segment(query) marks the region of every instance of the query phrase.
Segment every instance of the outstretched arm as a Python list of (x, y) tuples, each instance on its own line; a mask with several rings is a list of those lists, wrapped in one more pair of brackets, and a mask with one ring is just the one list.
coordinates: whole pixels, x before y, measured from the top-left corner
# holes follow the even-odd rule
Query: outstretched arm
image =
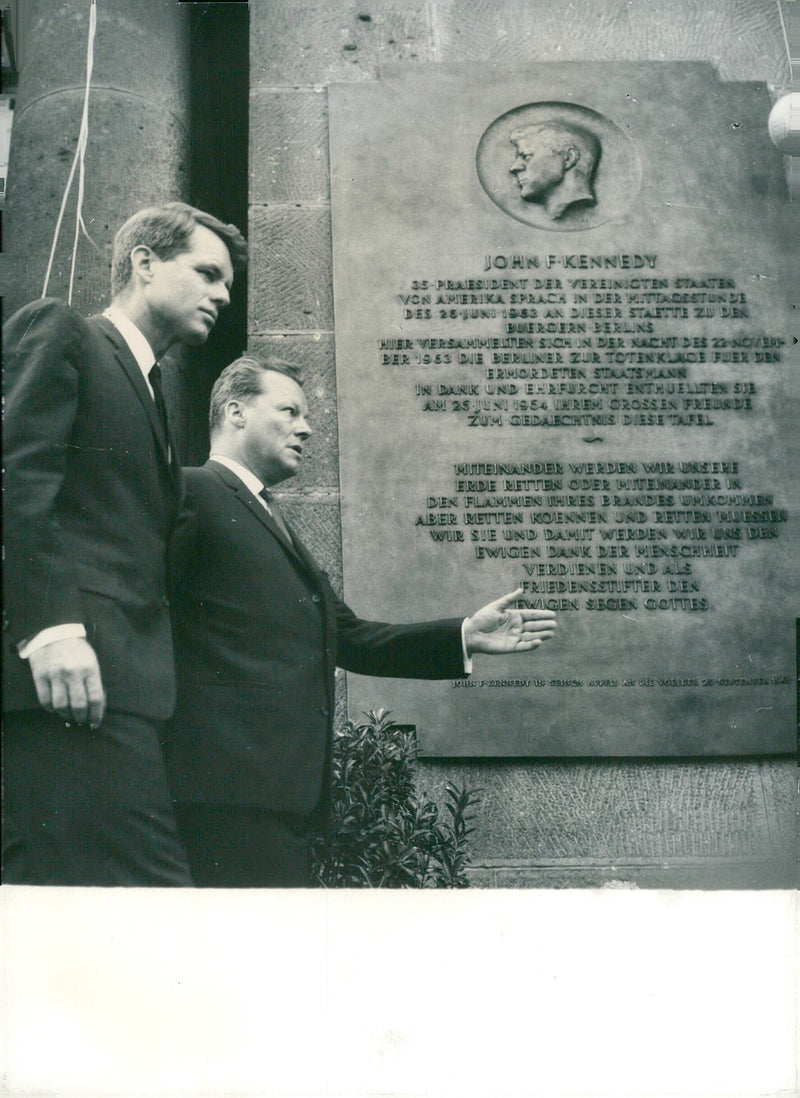
[(468, 656), (476, 653), (501, 654), (525, 652), (538, 647), (544, 641), (552, 637), (557, 624), (554, 611), (534, 609), (520, 609), (513, 606), (523, 594), (523, 588), (518, 589), (486, 605), (465, 621), (464, 636)]

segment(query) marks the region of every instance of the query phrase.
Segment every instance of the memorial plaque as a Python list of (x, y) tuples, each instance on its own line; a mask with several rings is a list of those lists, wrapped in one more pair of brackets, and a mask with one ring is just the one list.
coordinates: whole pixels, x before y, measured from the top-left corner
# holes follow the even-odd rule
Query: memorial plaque
[(784, 167), (766, 132), (770, 101), (765, 85), (722, 83), (708, 64), (643, 64), (543, 64), (511, 73), (460, 65), (391, 70), (379, 81), (330, 88), (333, 244), (345, 597), (362, 616), (404, 620), (464, 614), (519, 586), (524, 604), (558, 611), (558, 634), (532, 655), (477, 659), (471, 679), (429, 683), (348, 676), (350, 715), (381, 705), (417, 728), (423, 753), (448, 756), (719, 755), (793, 751), (798, 436), (787, 326)]

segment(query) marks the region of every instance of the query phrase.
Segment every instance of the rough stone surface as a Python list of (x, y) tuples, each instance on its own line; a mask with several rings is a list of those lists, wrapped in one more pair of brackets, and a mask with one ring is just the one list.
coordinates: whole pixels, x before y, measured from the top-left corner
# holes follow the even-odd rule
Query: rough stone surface
[[(125, 219), (140, 207), (186, 194), (188, 183), (188, 130), (172, 113), (162, 111), (155, 103), (99, 89), (93, 93), (92, 120), (86, 157), (86, 188), (83, 207), (85, 226), (101, 251), (100, 256), (84, 236), (80, 237), (73, 303), (83, 313), (94, 312), (108, 301), (112, 237)], [(80, 92), (70, 90), (32, 104), (15, 123), (4, 230), (4, 247), (17, 261), (15, 282), (4, 290), (8, 313), (40, 294), (60, 204), (68, 178), (77, 141), (82, 103)], [(67, 297), (74, 232), (76, 188), (74, 184), (62, 227), (48, 291), (51, 296)], [(147, 173), (140, 171), (143, 161), (151, 165)]]
[(328, 201), (330, 192), (327, 123), (327, 100), (324, 92), (290, 89), (270, 91), (255, 89), (250, 95), (250, 201), (254, 203), (308, 202)]
[(571, 865), (560, 864), (523, 867), (501, 866), (494, 868), (477, 865), (470, 867), (468, 875), (472, 886), (482, 888), (609, 889), (731, 890), (784, 889), (796, 887), (797, 878), (787, 863), (770, 860), (747, 861), (728, 859), (708, 859), (694, 864), (665, 864), (646, 866), (625, 864)]
[(309, 421), (313, 433), (305, 448), (303, 462), (297, 475), (281, 485), (281, 490), (292, 495), (315, 490), (338, 490), (338, 448), (335, 374), (333, 358), (333, 340), (331, 335), (315, 335), (252, 338), (249, 349), (256, 353), (275, 356), (297, 364), (302, 372), (304, 390), (309, 406)]
[(511, 761), (500, 763), (420, 760), (419, 764), (419, 785), (440, 801), (447, 780), (481, 790), (472, 848), (475, 861), (566, 859), (621, 861), (636, 859), (656, 865), (662, 860), (730, 858), (782, 867), (786, 879), (796, 858), (795, 760), (687, 762), (656, 761), (538, 762)]
[[(89, 134), (83, 214), (88, 230), (100, 250), (99, 256), (85, 239), (80, 241), (73, 304), (86, 314), (107, 301), (111, 238), (130, 212), (152, 202), (185, 197), (188, 190), (188, 96), (189, 78), (187, 16), (181, 5), (154, 5), (146, 0), (112, 0), (99, 6), (89, 117)], [(28, 48), (17, 94), (4, 222), (4, 249), (11, 258), (14, 282), (3, 289), (8, 313), (40, 294), (55, 226), (78, 138), (84, 91), (89, 5), (77, 0), (41, 0), (34, 5), (27, 41)], [(48, 293), (67, 296), (74, 227), (76, 178), (64, 221)]]
[(335, 591), (341, 596), (342, 589), (341, 568), (339, 557), (341, 534), (338, 492), (319, 492), (302, 496), (276, 491), (275, 495), (283, 512), (310, 552), (318, 565), (326, 571)]
[(249, 240), (250, 250), (249, 285), (249, 327), (252, 334), (305, 330), (330, 331), (333, 327), (333, 313), (331, 275), (330, 211), (327, 207), (282, 206), (266, 207), (251, 207)]
[[(154, 3), (150, 0), (104, 0), (98, 4), (92, 78), (93, 91), (104, 88), (159, 104), (162, 110), (171, 111), (182, 118), (189, 87), (190, 68), (186, 61), (189, 43), (188, 22), (184, 4)], [(75, 0), (34, 0), (28, 35), (24, 68), (17, 99), (17, 120), (30, 102), (65, 89), (76, 88), (83, 92), (88, 38), (89, 4)]]
[(775, 855), (790, 858), (793, 862), (796, 873), (800, 872), (800, 801), (798, 797), (798, 768), (795, 760), (765, 759), (759, 765), (767, 823), (770, 833), (770, 844)]
[(754, 0), (714, 0), (701, 4), (679, 0), (665, 0), (656, 4), (646, 0), (605, 0), (601, 3), (556, 3), (546, 0), (434, 0), (438, 61), (486, 61), (509, 68), (533, 60), (561, 61), (574, 60), (705, 60), (713, 62), (724, 80), (765, 80), (778, 84), (788, 84), (789, 74), (777, 5)]
[(251, 4), (251, 70), (253, 86), (298, 85), (316, 85), (373, 79), (382, 63), (430, 61), (434, 59), (431, 27), (428, 18), (428, 5), (417, 0), (406, 3), (389, 0), (374, 0), (368, 4), (354, 3), (350, 0), (315, 0), (300, 5), (289, 0), (254, 0)]

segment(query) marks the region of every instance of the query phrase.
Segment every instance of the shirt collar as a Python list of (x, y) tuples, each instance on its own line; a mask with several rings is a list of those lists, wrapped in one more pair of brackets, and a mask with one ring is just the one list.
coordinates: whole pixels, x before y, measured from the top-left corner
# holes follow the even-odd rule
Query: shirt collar
[(262, 481), (248, 469), (235, 460), (227, 456), (212, 451), (210, 455), (210, 459), (226, 467), (237, 476), (254, 495), (258, 496), (261, 491), (265, 487)]
[(136, 325), (120, 307), (111, 305), (102, 314), (111, 322), (121, 335), (138, 364), (147, 382), (149, 372), (156, 360), (155, 355), (147, 339)]

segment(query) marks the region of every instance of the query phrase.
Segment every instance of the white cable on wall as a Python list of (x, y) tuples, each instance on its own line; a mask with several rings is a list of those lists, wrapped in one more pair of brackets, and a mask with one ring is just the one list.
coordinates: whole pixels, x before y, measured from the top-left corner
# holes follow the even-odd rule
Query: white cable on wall
[(789, 67), (789, 71), (790, 83), (794, 80), (792, 52), (782, 7), (781, 0), (777, 0), (777, 5), (780, 21)]
[(94, 246), (98, 247), (87, 232), (82, 213), (85, 178), (85, 153), (88, 142), (88, 107), (94, 56), (94, 44), (97, 16), (96, 0), (91, 0), (87, 49), (86, 76), (82, 116), (77, 145), (58, 215), (41, 297), (46, 296), (62, 222), (76, 170), (79, 167), (78, 191), (75, 230), (73, 242), (68, 298), (70, 305), (72, 300), (78, 241), (81, 230)]

